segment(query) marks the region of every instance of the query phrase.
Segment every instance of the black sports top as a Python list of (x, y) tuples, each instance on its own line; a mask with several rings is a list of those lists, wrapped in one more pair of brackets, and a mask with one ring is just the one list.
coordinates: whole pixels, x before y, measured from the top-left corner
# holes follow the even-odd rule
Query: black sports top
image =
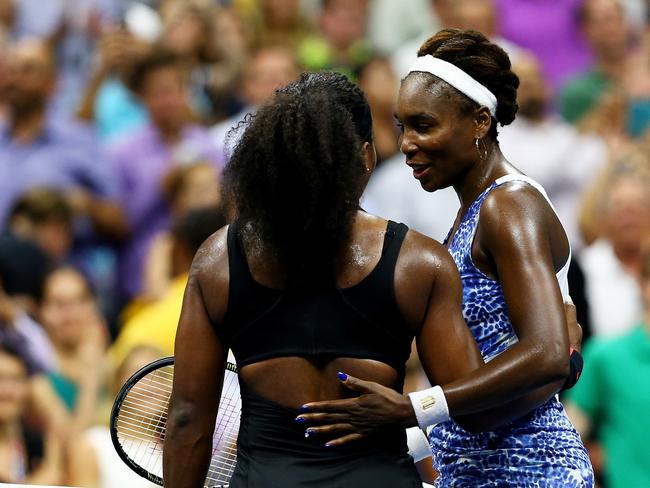
[(230, 284), (228, 305), (223, 327), (218, 331), (221, 340), (232, 349), (240, 367), (270, 358), (294, 356), (323, 356), (371, 359), (387, 363), (403, 376), (405, 363), (409, 356), (414, 335), (405, 322), (398, 308), (394, 291), (394, 271), (400, 249), (408, 228), (403, 224), (388, 222), (380, 260), (370, 274), (356, 285), (346, 288), (331, 287), (320, 290), (278, 290), (265, 287), (253, 279), (235, 229), (235, 223), (230, 225), (228, 231), (228, 244)]

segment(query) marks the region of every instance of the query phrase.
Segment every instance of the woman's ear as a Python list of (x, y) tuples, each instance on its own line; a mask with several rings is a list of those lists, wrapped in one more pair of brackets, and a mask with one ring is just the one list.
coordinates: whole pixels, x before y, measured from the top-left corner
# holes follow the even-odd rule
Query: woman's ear
[(375, 169), (377, 162), (377, 155), (375, 147), (373, 142), (364, 142), (361, 149), (362, 155), (362, 161), (366, 172), (371, 173)]
[(479, 139), (484, 138), (488, 134), (493, 121), (491, 114), (488, 108), (482, 105), (475, 113), (475, 124), (476, 126), (475, 137)]

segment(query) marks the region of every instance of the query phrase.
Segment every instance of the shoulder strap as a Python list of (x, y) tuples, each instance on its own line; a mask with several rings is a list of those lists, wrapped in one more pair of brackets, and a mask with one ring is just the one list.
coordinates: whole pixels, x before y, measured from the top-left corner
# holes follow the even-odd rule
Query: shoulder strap
[(397, 223), (389, 220), (383, 244), (381, 259), (382, 268), (393, 271), (397, 262), (403, 241), (408, 231), (408, 227), (402, 223)]
[(227, 238), (229, 265), (229, 269), (231, 288), (235, 283), (240, 283), (242, 279), (249, 281), (253, 281), (248, 264), (237, 234), (237, 222), (234, 221), (228, 225)]
[(525, 175), (521, 174), (509, 174), (495, 180), (495, 185), (497, 186), (512, 181), (519, 181), (524, 182), (535, 188), (547, 201), (553, 210), (557, 213), (548, 195), (542, 185), (535, 180)]

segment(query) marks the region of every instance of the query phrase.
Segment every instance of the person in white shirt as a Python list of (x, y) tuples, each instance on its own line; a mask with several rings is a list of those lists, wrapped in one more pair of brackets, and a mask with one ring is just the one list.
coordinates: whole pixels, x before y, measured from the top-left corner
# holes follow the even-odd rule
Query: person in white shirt
[(586, 290), (590, 306), (593, 332), (595, 336), (608, 337), (620, 335), (630, 330), (642, 317), (642, 302), (639, 284), (642, 252), (644, 241), (650, 234), (650, 178), (647, 173), (630, 167), (621, 166), (617, 171), (612, 171), (602, 195), (599, 211), (602, 232), (600, 238), (583, 250), (579, 257), (586, 276)]
[(548, 110), (550, 95), (550, 86), (543, 77), (541, 66), (532, 53), (522, 52), (513, 59), (513, 71), (518, 75), (520, 82), (517, 94), (519, 109), (514, 123), (501, 129), (499, 135), (501, 149), (507, 158), (518, 162), (519, 168), (526, 174), (542, 184), (546, 190), (558, 213), (574, 249), (580, 249), (584, 244), (579, 230), (578, 219), (581, 196), (601, 169), (607, 164), (608, 157), (607, 146), (598, 137), (579, 134), (573, 127)]

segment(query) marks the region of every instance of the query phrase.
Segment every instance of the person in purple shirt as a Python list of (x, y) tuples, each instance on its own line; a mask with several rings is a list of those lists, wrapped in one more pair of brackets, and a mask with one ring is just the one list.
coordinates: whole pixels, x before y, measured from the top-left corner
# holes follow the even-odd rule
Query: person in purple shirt
[(95, 234), (116, 239), (121, 237), (126, 229), (121, 208), (117, 202), (118, 186), (111, 168), (103, 158), (89, 129), (71, 121), (52, 116), (48, 111), (48, 102), (55, 86), (56, 70), (51, 52), (43, 41), (25, 40), (18, 43), (10, 50), (7, 62), (6, 80), (0, 90), (0, 96), (8, 104), (8, 117), (4, 124), (0, 123), (0, 227), (4, 226), (9, 212), (14, 203), (25, 191), (35, 187), (54, 187), (64, 191), (78, 218), (77, 222), (81, 227), (90, 222), (86, 234)]
[(577, 11), (583, 0), (495, 0), (500, 26), (500, 32), (505, 38), (534, 53), (543, 65), (545, 76), (554, 88), (560, 87), (570, 78), (583, 70), (590, 60), (589, 50), (578, 25)]
[(170, 210), (164, 195), (163, 187), (165, 179), (171, 170), (179, 166), (203, 162), (213, 164), (220, 170), (223, 164), (221, 153), (205, 129), (192, 123), (188, 107), (188, 86), (181, 66), (176, 56), (163, 50), (157, 49), (136, 65), (128, 81), (129, 86), (138, 96), (149, 112), (150, 122), (141, 129), (119, 140), (110, 148), (109, 153), (117, 171), (121, 187), (121, 199), (127, 215), (130, 232), (121, 252), (120, 265), (123, 291), (128, 298), (135, 297), (140, 290), (143, 263), (153, 237), (170, 226)]

